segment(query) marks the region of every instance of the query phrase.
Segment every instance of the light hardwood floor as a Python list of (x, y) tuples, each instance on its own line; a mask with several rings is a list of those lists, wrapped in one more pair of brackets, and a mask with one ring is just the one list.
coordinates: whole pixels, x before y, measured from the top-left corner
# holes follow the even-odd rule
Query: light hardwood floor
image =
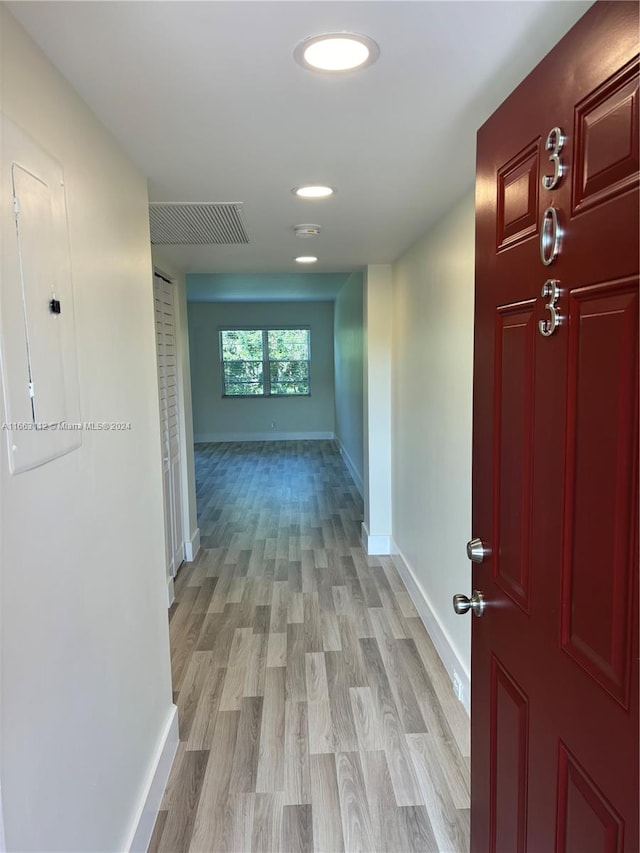
[(196, 453), (197, 494), (203, 549), (196, 563), (183, 565), (176, 580), (176, 601), (169, 612), (174, 696), (179, 710), (180, 744), (149, 851), (208, 853), (267, 851), (274, 853), (362, 851), (466, 853), (469, 842), (469, 725), (463, 707), (456, 701), (447, 675), (390, 558), (365, 556), (359, 542), (362, 502), (332, 441), (199, 444)]

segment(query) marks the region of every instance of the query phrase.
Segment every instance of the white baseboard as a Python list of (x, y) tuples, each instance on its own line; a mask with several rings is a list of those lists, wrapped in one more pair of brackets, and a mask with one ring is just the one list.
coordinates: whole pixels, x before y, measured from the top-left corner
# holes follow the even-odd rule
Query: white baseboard
[(179, 741), (177, 707), (172, 705), (164, 728), (159, 739), (157, 747), (151, 762), (149, 771), (127, 841), (123, 849), (129, 853), (146, 853), (167, 783)]
[(361, 539), (362, 545), (367, 555), (387, 555), (391, 554), (392, 540), (390, 535), (371, 535), (366, 527), (365, 523), (362, 523), (361, 534)]
[(184, 542), (184, 551), (185, 561), (189, 562), (193, 562), (196, 558), (200, 550), (200, 531), (197, 527), (189, 539)]
[(172, 577), (167, 578), (167, 593), (168, 607), (171, 607), (175, 599), (174, 588), (174, 581)]
[(453, 684), (454, 678), (454, 671), (460, 679), (463, 692), (463, 704), (468, 714), (470, 714), (470, 673), (457, 654), (446, 631), (434, 611), (423, 588), (401, 553), (396, 543), (392, 539), (390, 552), (394, 563), (421, 618), (439, 656)]
[(277, 432), (272, 430), (267, 432), (249, 433), (212, 433), (196, 434), (194, 438), (194, 443), (226, 442), (282, 441), (293, 440), (332, 440), (336, 437), (333, 432)]
[(351, 458), (338, 437), (335, 438), (341, 455), (348, 470), (360, 495), (364, 498), (364, 486), (362, 477), (357, 470)]

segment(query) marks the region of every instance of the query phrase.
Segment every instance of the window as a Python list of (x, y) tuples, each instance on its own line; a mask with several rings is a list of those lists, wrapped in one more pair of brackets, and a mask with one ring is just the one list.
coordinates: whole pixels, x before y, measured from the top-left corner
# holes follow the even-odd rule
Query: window
[(288, 329), (237, 329), (221, 330), (219, 334), (223, 381), (223, 396), (289, 396), (310, 394), (309, 366), (310, 358), (310, 332), (308, 328), (292, 328)]

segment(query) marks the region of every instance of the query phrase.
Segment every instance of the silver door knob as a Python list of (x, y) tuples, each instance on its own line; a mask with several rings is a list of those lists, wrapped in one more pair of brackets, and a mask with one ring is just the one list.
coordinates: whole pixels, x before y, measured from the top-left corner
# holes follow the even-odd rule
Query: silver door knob
[(491, 552), (490, 549), (485, 546), (481, 539), (477, 538), (469, 540), (466, 547), (468, 559), (477, 563), (482, 563), (485, 557), (489, 556)]
[(486, 605), (483, 594), (477, 590), (473, 590), (472, 594), (470, 598), (461, 594), (457, 594), (453, 596), (453, 607), (456, 614), (461, 615), (466, 613), (471, 609), (474, 615), (479, 617), (483, 615)]

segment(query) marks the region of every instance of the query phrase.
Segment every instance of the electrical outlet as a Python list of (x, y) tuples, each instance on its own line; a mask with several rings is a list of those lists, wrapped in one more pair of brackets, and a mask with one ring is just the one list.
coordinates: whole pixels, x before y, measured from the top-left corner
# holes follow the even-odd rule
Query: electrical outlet
[(458, 700), (462, 703), (464, 700), (464, 687), (461, 679), (458, 673), (454, 671), (453, 678), (453, 686), (455, 694)]

